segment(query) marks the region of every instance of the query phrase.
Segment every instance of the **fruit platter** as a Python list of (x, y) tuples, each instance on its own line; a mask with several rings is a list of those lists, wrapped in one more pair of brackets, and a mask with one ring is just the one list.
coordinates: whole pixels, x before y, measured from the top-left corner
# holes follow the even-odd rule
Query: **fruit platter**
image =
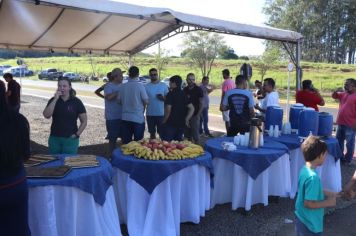
[(194, 158), (205, 153), (202, 147), (193, 143), (189, 141), (174, 141), (168, 142), (155, 139), (144, 139), (140, 141), (133, 141), (127, 144), (121, 146), (124, 155), (132, 155), (138, 158), (149, 160), (179, 160), (189, 158)]

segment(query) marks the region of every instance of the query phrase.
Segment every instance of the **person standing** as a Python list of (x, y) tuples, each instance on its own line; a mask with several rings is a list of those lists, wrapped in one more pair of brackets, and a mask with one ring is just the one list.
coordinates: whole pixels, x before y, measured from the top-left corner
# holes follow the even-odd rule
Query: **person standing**
[(250, 91), (246, 89), (247, 87), (247, 83), (246, 79), (242, 75), (238, 75), (235, 80), (236, 88), (230, 90), (225, 93), (221, 109), (224, 111), (229, 110), (230, 126), (228, 131), (227, 136), (236, 136), (238, 133), (243, 134), (246, 132), (249, 132), (251, 119), (254, 117), (254, 104), (253, 95)]
[[(222, 84), (222, 92), (221, 99), (220, 108), (222, 107), (222, 103), (226, 92), (230, 90), (235, 88), (235, 85), (230, 76), (230, 72), (228, 69), (224, 69), (222, 72), (222, 74), (224, 81)], [(230, 126), (229, 110), (223, 111), (221, 109), (222, 113), (223, 119), (225, 123), (226, 131), (228, 134)]]
[(189, 122), (194, 112), (194, 106), (182, 90), (182, 79), (179, 75), (175, 75), (170, 78), (169, 83), (170, 90), (166, 96), (165, 105), (165, 109), (164, 118), (162, 122), (162, 139), (169, 142), (173, 140), (182, 141), (185, 126), (189, 127)]
[[(103, 98), (103, 99), (105, 98), (103, 94), (100, 92), (104, 91), (104, 89), (106, 85), (106, 83), (104, 84), (94, 91), (95, 94), (99, 97)], [(112, 76), (112, 72), (108, 72), (107, 74), (108, 82), (112, 82), (113, 78)]]
[(324, 100), (317, 89), (315, 89), (313, 85), (311, 80), (304, 80), (302, 83), (302, 90), (297, 91), (296, 96), (296, 103), (300, 103), (307, 107), (309, 107), (313, 108), (317, 111), (319, 111), (318, 104), (319, 106), (323, 106), (325, 105), (325, 101)]
[(156, 68), (152, 68), (149, 70), (149, 74), (151, 82), (145, 86), (149, 101), (146, 112), (146, 118), (148, 130), (150, 134), (150, 139), (156, 139), (156, 131), (161, 137), (161, 127), (164, 115), (164, 104), (165, 98), (168, 92), (168, 86), (164, 83), (160, 82), (158, 76), (158, 72)]
[(139, 80), (139, 68), (135, 66), (131, 66), (129, 69), (129, 78), (127, 83), (121, 85), (119, 93), (119, 101), (122, 106), (122, 143), (126, 144), (132, 141), (132, 135), (136, 141), (143, 139), (144, 135), (145, 125), (144, 112), (146, 107), (148, 103), (148, 96), (145, 88), (143, 84)]
[(208, 126), (209, 106), (209, 94), (213, 91), (213, 87), (210, 85), (209, 84), (209, 78), (208, 76), (204, 76), (202, 79), (202, 82), (200, 86), (203, 92), (203, 108), (200, 119), (200, 129), (199, 133), (202, 134), (204, 130), (205, 137), (213, 137), (210, 132)]
[(336, 205), (336, 193), (327, 190), (323, 190), (321, 181), (315, 169), (323, 164), (327, 151), (327, 144), (314, 136), (310, 136), (302, 143), (301, 148), (306, 164), (300, 171), (298, 181), (298, 193), (295, 205), (295, 211), (296, 219), (295, 226), (297, 236), (310, 235), (322, 235), (323, 230), (324, 208), (328, 207), (332, 207)]
[(29, 124), (26, 118), (7, 105), (6, 92), (4, 87), (0, 86), (0, 172), (0, 235), (27, 236), (31, 235), (28, 223), (28, 188), (25, 169), (23, 165), (23, 161), (28, 159), (30, 155), (30, 129)]
[(264, 116), (266, 112), (268, 107), (273, 106), (279, 106), (279, 96), (277, 91), (275, 91), (275, 81), (271, 78), (266, 78), (265, 80), (264, 78), (263, 89), (265, 91), (266, 95), (262, 102), (262, 104), (260, 107), (257, 103), (255, 106), (255, 108), (261, 112)]
[[(79, 143), (79, 138), (87, 125), (87, 117), (86, 110), (81, 100), (76, 97), (76, 92), (72, 87), (71, 82), (68, 78), (60, 77), (58, 80), (58, 88), (54, 96), (49, 101), (43, 112), (43, 116), (49, 120), (52, 116), (52, 121), (50, 135), (48, 142), (50, 154), (77, 154)], [(78, 117), (80, 121), (79, 128), (77, 125), (77, 121)]]
[(341, 161), (345, 162), (349, 164), (351, 163), (354, 153), (356, 126), (356, 79), (350, 78), (345, 80), (344, 86), (345, 92), (337, 91), (333, 91), (332, 98), (339, 100), (339, 108), (337, 120), (336, 122), (338, 125), (336, 136), (338, 140), (342, 152), (344, 152), (344, 143), (346, 139), (346, 147), (347, 151)]
[(19, 112), (20, 108), (20, 98), (21, 86), (13, 79), (13, 75), (10, 73), (5, 73), (3, 76), (7, 83), (7, 89), (6, 93), (8, 104), (13, 111)]
[(196, 85), (195, 80), (195, 76), (193, 73), (189, 73), (186, 79), (187, 85), (183, 90), (188, 99), (190, 100), (194, 107), (194, 112), (189, 122), (190, 125), (186, 127), (184, 134), (187, 139), (197, 144), (199, 143), (199, 136), (200, 118), (203, 108), (203, 93), (202, 89), (198, 86)]
[(114, 68), (111, 73), (112, 78), (111, 81), (106, 84), (104, 88), (105, 110), (106, 127), (107, 131), (107, 135), (109, 142), (109, 153), (111, 154), (116, 147), (117, 140), (121, 135), (121, 128), (122, 108), (121, 104), (118, 103), (118, 99), (120, 87), (123, 79), (123, 73), (125, 72), (118, 68)]

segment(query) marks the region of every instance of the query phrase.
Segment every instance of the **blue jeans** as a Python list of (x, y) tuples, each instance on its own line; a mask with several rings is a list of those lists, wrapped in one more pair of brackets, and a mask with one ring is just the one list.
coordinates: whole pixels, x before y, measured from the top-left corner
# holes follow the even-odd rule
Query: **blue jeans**
[(161, 127), (163, 119), (163, 116), (146, 116), (147, 126), (148, 127), (148, 131), (150, 134), (151, 138), (155, 137), (157, 130), (157, 132), (161, 137)]
[(144, 135), (145, 125), (145, 123), (138, 123), (130, 121), (122, 120), (122, 126), (121, 124), (122, 131), (121, 136), (122, 134), (122, 143), (125, 144), (126, 144), (132, 141), (132, 136), (134, 136), (134, 140), (137, 141), (143, 139)]
[(296, 236), (322, 236), (323, 234), (322, 232), (318, 233), (315, 233), (311, 231), (301, 222), (297, 216), (295, 216), (295, 224)]
[(200, 119), (200, 134), (203, 133), (203, 129), (206, 135), (209, 135), (210, 133), (208, 126), (208, 112), (209, 108), (207, 107), (208, 108), (203, 108)]
[(336, 138), (338, 139), (339, 145), (341, 149), (342, 153), (344, 153), (344, 142), (346, 139), (346, 145), (347, 151), (345, 155), (344, 156), (343, 160), (350, 163), (353, 157), (355, 144), (355, 131), (350, 127), (343, 125), (338, 125), (337, 133), (336, 134)]
[(172, 126), (164, 124), (163, 126), (162, 124), (162, 140), (170, 142), (170, 141), (174, 140), (178, 141), (182, 141), (183, 137), (184, 129), (184, 127), (180, 127)]

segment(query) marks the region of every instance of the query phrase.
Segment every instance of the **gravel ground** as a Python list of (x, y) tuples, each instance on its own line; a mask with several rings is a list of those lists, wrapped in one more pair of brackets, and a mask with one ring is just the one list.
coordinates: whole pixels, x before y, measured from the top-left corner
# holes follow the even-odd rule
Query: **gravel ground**
[[(247, 213), (240, 209), (236, 211), (231, 211), (231, 204), (227, 204), (215, 206), (214, 209), (207, 211), (205, 217), (201, 218), (201, 222), (197, 225), (188, 223), (181, 224), (181, 235), (289, 235), (291, 224), (286, 224), (284, 219), (293, 219), (294, 204), (294, 200), (286, 198), (281, 198), (277, 201), (273, 201), (266, 207), (260, 204), (255, 205), (252, 210)], [(47, 140), (49, 135), (51, 120), (47, 120), (42, 116), (42, 112), (48, 100), (29, 96), (23, 96), (21, 111), (29, 120), (31, 128), (32, 153), (48, 153)], [(102, 156), (108, 156), (105, 137), (106, 133), (104, 118), (104, 111), (101, 109), (87, 107), (88, 121), (88, 125), (82, 135), (81, 134), (79, 153), (95, 154)], [(327, 210), (325, 235), (335, 235), (331, 229), (334, 227), (328, 223), (332, 219), (333, 215), (342, 213), (344, 210), (355, 206), (354, 202), (347, 202), (342, 200), (338, 200), (337, 207)], [(350, 179), (355, 168), (355, 163), (351, 166), (342, 166), (342, 175), (343, 185)], [(123, 233), (126, 234), (126, 227), (122, 226)], [(217, 132), (212, 134), (218, 135)], [(356, 230), (353, 234), (356, 235)]]

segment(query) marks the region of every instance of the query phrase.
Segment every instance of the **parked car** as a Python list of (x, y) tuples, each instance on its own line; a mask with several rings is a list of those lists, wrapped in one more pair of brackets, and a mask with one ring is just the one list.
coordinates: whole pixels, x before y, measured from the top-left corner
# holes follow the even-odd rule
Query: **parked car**
[(79, 74), (72, 72), (66, 72), (65, 74), (64, 72), (62, 76), (65, 77), (67, 77), (69, 80), (74, 81), (79, 81), (81, 80), (81, 76)]
[(0, 76), (3, 75), (5, 70), (8, 70), (6, 69), (13, 67), (10, 65), (0, 65)]
[(52, 68), (48, 68), (48, 69), (43, 70), (38, 74), (38, 78), (41, 79), (46, 79), (55, 80), (59, 78), (59, 77), (63, 75), (63, 72), (61, 72), (56, 69)]
[(13, 76), (18, 77), (29, 76), (33, 76), (34, 74), (35, 73), (31, 70), (29, 70), (25, 67), (18, 66), (16, 67), (11, 67), (5, 70), (3, 70), (3, 74), (6, 73), (11, 73)]

